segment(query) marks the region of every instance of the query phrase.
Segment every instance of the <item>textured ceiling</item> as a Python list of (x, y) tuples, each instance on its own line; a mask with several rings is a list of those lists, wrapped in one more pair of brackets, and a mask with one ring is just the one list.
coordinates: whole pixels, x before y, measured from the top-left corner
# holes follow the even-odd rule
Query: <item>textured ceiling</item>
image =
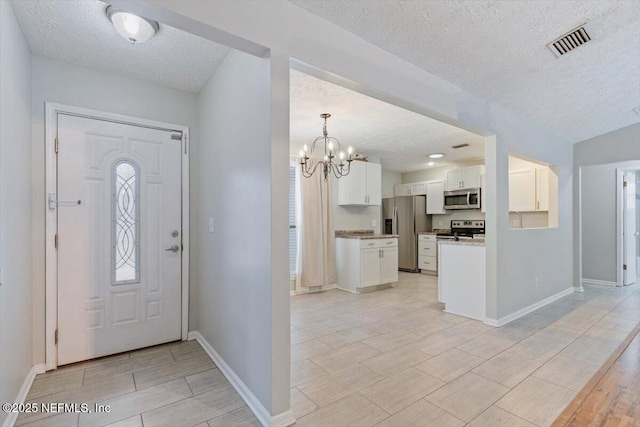
[[(447, 154), (445, 158), (435, 161), (434, 167), (455, 163), (470, 162), (484, 157), (484, 147), (483, 138), (470, 132), (338, 86), (297, 71), (291, 70), (291, 127), (290, 131), (291, 153), (297, 156), (305, 143), (310, 147), (314, 139), (322, 134), (322, 120), (319, 114), (327, 112), (333, 115), (328, 120), (328, 133), (339, 140), (344, 151), (350, 144), (357, 153), (379, 158), (384, 169), (400, 172), (407, 172), (427, 168), (429, 160), (425, 155), (435, 152), (442, 152)], [(454, 150), (450, 146), (468, 142), (470, 147)]]
[(145, 43), (132, 45), (119, 35), (105, 14), (107, 4), (97, 0), (67, 0), (63, 1), (49, 0), (12, 0), (12, 6), (33, 54), (90, 68), (113, 72), (154, 82), (163, 85), (191, 92), (198, 92), (227, 53), (229, 48), (162, 24), (157, 34)]
[[(574, 143), (640, 121), (640, 117), (632, 110), (640, 105), (640, 1), (528, 0), (509, 1), (465, 0), (431, 1), (333, 1), (291, 0), (295, 4), (336, 24), (380, 47), (483, 98), (499, 103), (517, 114), (550, 130)], [(546, 44), (585, 22), (592, 41), (558, 59), (546, 48)]]

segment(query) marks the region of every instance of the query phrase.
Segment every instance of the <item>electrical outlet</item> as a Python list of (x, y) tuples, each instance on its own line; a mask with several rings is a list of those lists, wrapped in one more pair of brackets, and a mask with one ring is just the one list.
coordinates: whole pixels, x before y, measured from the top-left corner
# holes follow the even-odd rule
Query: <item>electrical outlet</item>
[(539, 279), (540, 278), (536, 277), (534, 279), (534, 287), (536, 287), (536, 289), (539, 285)]
[(371, 220), (371, 226), (372, 228), (376, 228), (377, 226), (377, 220)]
[(214, 218), (212, 217), (210, 218), (209, 219), (209, 231), (210, 233), (214, 233), (215, 229), (215, 225)]

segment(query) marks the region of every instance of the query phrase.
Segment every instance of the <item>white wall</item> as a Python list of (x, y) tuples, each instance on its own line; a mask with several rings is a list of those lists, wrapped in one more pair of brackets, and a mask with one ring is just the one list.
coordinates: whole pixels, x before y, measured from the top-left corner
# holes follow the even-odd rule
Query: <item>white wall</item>
[[(197, 102), (195, 94), (161, 86), (156, 84), (111, 73), (93, 70), (72, 65), (63, 62), (32, 56), (32, 123), (33, 189), (33, 248), (34, 298), (33, 302), (34, 322), (33, 336), (34, 346), (34, 362), (43, 363), (45, 358), (44, 229), (45, 218), (44, 155), (44, 121), (45, 101), (50, 101), (75, 106), (128, 115), (136, 117), (190, 126), (192, 151), (191, 159), (195, 158), (194, 152), (197, 147), (196, 108)], [(192, 304), (190, 308), (190, 329), (197, 329), (197, 305)], [(197, 288), (192, 286), (190, 290), (191, 301), (197, 301)], [(191, 194), (197, 194), (198, 183), (191, 179)], [(197, 224), (196, 209), (192, 209), (191, 224)], [(197, 198), (191, 197), (192, 202), (197, 202)], [(192, 176), (196, 173), (192, 168), (191, 172)]]
[(388, 198), (394, 196), (394, 185), (402, 183), (402, 174), (399, 172), (389, 171), (382, 169), (382, 198)]
[[(215, 218), (215, 232), (194, 236), (196, 275), (199, 287), (199, 330), (208, 341), (266, 408), (274, 414), (289, 408), (288, 368), (289, 363), (288, 333), (284, 355), (280, 354), (281, 360), (273, 360), (272, 347), (272, 287), (283, 287), (288, 302), (288, 262), (284, 265), (286, 274), (281, 283), (272, 284), (272, 267), (271, 208), (272, 204), (270, 98), (270, 61), (232, 50), (223, 61), (200, 93), (198, 100), (201, 144), (196, 159), (198, 173), (195, 178), (199, 183), (198, 229), (208, 230), (209, 218)], [(273, 378), (272, 363), (286, 366), (285, 378)], [(288, 178), (287, 143), (283, 157), (284, 178)], [(272, 393), (272, 381), (287, 383), (276, 393)], [(288, 184), (286, 180), (281, 188), (286, 197), (281, 207), (287, 208)], [(288, 237), (287, 229), (282, 229), (282, 237)], [(288, 312), (288, 305), (281, 310)], [(285, 208), (283, 218), (287, 221)]]
[[(603, 165), (611, 165), (602, 169), (615, 169), (614, 163), (636, 160), (640, 160), (640, 123), (632, 125), (584, 141), (574, 145), (574, 209), (575, 214), (574, 229), (574, 248), (576, 255), (574, 266), (574, 275), (576, 279), (576, 284), (580, 285), (580, 277), (593, 278), (587, 276), (583, 269), (590, 268), (586, 265), (588, 261), (583, 254), (583, 243), (585, 239), (593, 240), (592, 235), (599, 231), (588, 229), (580, 215), (581, 193), (589, 188), (580, 189), (585, 186), (581, 181), (581, 175), (584, 171), (586, 166)], [(615, 277), (608, 273), (605, 277), (615, 282)], [(614, 256), (616, 252), (605, 254), (606, 259)], [(607, 240), (615, 238), (615, 230), (613, 236), (609, 233)], [(580, 226), (582, 222), (582, 241), (580, 233)]]
[[(13, 13), (10, 2), (0, 1), (0, 194), (0, 398), (0, 402), (15, 402), (19, 390), (32, 366), (32, 285), (31, 216), (32, 212), (31, 191), (31, 122), (30, 118), (31, 102), (31, 54)], [(0, 425), (8, 415), (0, 410)]]
[[(439, 77), (433, 75), (286, 1), (261, 1), (245, 2), (229, 1), (203, 2), (195, 0), (153, 0), (131, 3), (124, 0), (112, 0), (113, 5), (126, 5), (130, 10), (214, 40), (222, 38), (232, 47), (244, 49), (247, 40), (270, 49), (271, 57), (292, 57), (306, 64), (327, 79), (443, 121), (486, 136), (485, 149), (487, 200), (487, 313), (490, 318), (502, 317), (568, 288), (573, 283), (572, 216), (572, 177), (573, 149), (572, 145), (543, 128), (520, 118), (502, 107), (473, 95)], [(559, 228), (527, 231), (510, 231), (508, 225), (508, 152), (514, 152), (558, 166), (559, 192)], [(285, 150), (283, 172), (280, 176), (274, 171), (269, 179), (274, 190), (272, 201), (281, 200), (286, 208), (287, 181), (286, 166), (288, 154)], [(283, 69), (276, 72), (272, 69), (272, 85), (288, 83), (288, 70)], [(282, 270), (287, 273), (286, 250), (283, 250)], [(280, 108), (286, 109), (287, 100), (272, 98), (272, 102), (281, 102)], [(246, 360), (244, 369), (253, 369), (255, 362)], [(539, 287), (533, 287), (533, 277), (539, 277)]]

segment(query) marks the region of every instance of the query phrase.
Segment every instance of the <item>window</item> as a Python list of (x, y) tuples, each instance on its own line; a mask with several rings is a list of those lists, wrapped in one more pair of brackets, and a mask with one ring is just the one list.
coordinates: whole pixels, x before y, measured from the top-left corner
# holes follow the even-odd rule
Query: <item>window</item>
[(297, 244), (296, 215), (295, 200), (295, 186), (296, 166), (290, 166), (289, 169), (289, 246), (290, 268), (290, 275), (296, 275)]
[(120, 160), (114, 164), (112, 172), (112, 181), (113, 227), (112, 238), (113, 280), (114, 284), (139, 283), (139, 176), (137, 164), (129, 160)]

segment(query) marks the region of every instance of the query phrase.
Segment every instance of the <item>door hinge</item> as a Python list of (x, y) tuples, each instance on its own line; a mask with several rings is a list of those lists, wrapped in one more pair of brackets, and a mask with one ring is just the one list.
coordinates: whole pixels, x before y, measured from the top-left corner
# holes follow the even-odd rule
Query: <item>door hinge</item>
[(623, 181), (623, 188), (626, 188), (627, 186), (627, 181)]
[(623, 264), (623, 270), (627, 270), (627, 264)]
[(55, 153), (58, 153), (59, 149), (59, 141), (57, 137), (56, 137), (54, 141), (54, 149)]
[(54, 342), (57, 346), (58, 343), (59, 337), (58, 329), (55, 330), (54, 338)]
[(187, 154), (188, 152), (188, 148), (187, 150), (188, 145), (188, 141), (186, 135), (184, 138), (184, 154)]
[(58, 249), (59, 238), (58, 234), (55, 234), (54, 239), (54, 245), (55, 249)]

